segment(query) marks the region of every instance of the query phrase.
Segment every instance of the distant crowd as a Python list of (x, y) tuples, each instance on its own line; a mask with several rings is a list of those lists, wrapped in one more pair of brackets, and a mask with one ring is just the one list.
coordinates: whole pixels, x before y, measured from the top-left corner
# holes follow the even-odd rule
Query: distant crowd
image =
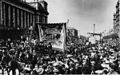
[(1, 40), (0, 45), (0, 69), (2, 70), (2, 74), (4, 75), (4, 73), (6, 70), (8, 75), (9, 75), (12, 70), (12, 75), (16, 75), (16, 70), (20, 71), (19, 72), (19, 75), (24, 74), (40, 75), (43, 74), (84, 74), (106, 74), (104, 75), (120, 74), (120, 51), (115, 47), (106, 43), (101, 43), (91, 44), (88, 40), (85, 44), (74, 46), (72, 46), (68, 48), (63, 52), (58, 50), (53, 50), (52, 48), (52, 44), (50, 43), (47, 44), (43, 42), (37, 42), (37, 39), (32, 39), (32, 42), (28, 39), (22, 37), (20, 40), (13, 40), (9, 38), (10, 39), (5, 40)]

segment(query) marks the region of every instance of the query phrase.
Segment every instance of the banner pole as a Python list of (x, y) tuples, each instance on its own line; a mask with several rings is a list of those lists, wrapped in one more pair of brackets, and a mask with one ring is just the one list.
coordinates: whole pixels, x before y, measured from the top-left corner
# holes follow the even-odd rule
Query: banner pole
[(66, 27), (68, 27), (69, 19), (68, 19), (66, 23)]
[(64, 46), (65, 44), (64, 48), (65, 56), (66, 54), (67, 49), (66, 51), (67, 48), (67, 41), (66, 43), (67, 37), (67, 31), (68, 27), (69, 19), (68, 19), (65, 25), (65, 29), (64, 27), (65, 31), (65, 35), (66, 33), (65, 37)]

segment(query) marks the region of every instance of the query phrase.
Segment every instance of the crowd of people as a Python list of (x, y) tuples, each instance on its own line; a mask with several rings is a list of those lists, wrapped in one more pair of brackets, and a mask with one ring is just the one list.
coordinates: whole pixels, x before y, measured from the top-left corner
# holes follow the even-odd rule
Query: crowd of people
[(4, 71), (7, 71), (7, 74), (9, 75), (12, 70), (12, 75), (16, 75), (16, 70), (20, 71), (19, 72), (19, 75), (26, 74), (40, 75), (41, 74), (84, 74), (106, 74), (104, 75), (120, 74), (120, 52), (116, 47), (109, 45), (106, 43), (98, 43), (93, 45), (89, 43), (76, 46), (72, 46), (63, 52), (61, 51), (52, 49), (52, 47), (51, 43), (47, 44), (46, 44), (43, 42), (35, 42), (36, 41), (34, 38), (34, 42), (31, 43), (28, 39), (22, 38), (19, 40), (14, 40), (10, 39), (6, 40), (2, 40), (0, 43), (0, 69), (2, 70), (2, 74), (4, 75)]

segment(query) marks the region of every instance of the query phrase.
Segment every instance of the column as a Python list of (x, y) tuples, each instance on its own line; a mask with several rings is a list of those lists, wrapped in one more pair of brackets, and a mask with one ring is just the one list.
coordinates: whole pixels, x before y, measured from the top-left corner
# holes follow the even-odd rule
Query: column
[(28, 12), (26, 12), (26, 28), (28, 28), (28, 20), (27, 22), (28, 18)]
[(5, 23), (6, 27), (8, 27), (8, 23), (7, 25), (8, 21), (8, 8), (6, 3), (5, 6)]
[(40, 22), (42, 23), (43, 22), (42, 19), (42, 13), (40, 16)]
[(12, 22), (14, 29), (15, 27), (15, 8), (13, 6), (13, 18)]
[(2, 1), (0, 1), (0, 26), (2, 23)]
[(21, 28), (23, 28), (23, 11), (21, 9)]
[[(11, 6), (8, 5), (8, 13), (7, 11), (8, 15), (8, 26), (11, 27)], [(6, 22), (7, 22), (7, 21), (6, 20)]]
[(43, 21), (41, 22), (45, 23), (45, 14), (43, 17)]
[(31, 22), (33, 26), (33, 14), (31, 14)]
[(24, 13), (24, 27), (26, 28), (27, 27), (26, 24), (26, 10)]
[(30, 12), (30, 25), (32, 25), (32, 14)]
[(27, 17), (28, 27), (30, 26), (29, 21), (29, 13), (27, 14), (28, 16), (27, 15), (28, 19)]
[(3, 25), (7, 24), (5, 23), (6, 21), (5, 16), (6, 18), (5, 13), (6, 13), (5, 10), (5, 4), (3, 4), (3, 20), (2, 21)]
[(23, 9), (23, 30), (25, 26), (24, 21), (25, 23), (24, 19), (25, 20), (24, 16), (25, 18), (24, 13), (25, 11)]
[(21, 10), (19, 8), (19, 28), (21, 28)]
[(20, 21), (19, 16), (19, 9), (17, 9), (17, 27), (19, 27), (19, 19)]
[(41, 22), (41, 16), (39, 16), (39, 22)]
[(30, 12), (29, 15), (29, 26), (31, 26), (30, 17)]
[(49, 22), (48, 21), (47, 15), (45, 18), (45, 23)]
[(37, 22), (39, 22), (39, 15), (37, 15)]
[(35, 15), (34, 13), (32, 19), (33, 17), (33, 25), (35, 25)]
[(3, 23), (4, 19), (4, 4), (2, 2), (2, 16), (1, 23), (4, 27), (4, 21)]
[(15, 8), (15, 28), (19, 27), (17, 25), (17, 18), (18, 20), (17, 16), (18, 18), (17, 12), (17, 8)]
[(45, 15), (41, 14), (41, 23), (45, 22), (43, 20), (44, 16)]

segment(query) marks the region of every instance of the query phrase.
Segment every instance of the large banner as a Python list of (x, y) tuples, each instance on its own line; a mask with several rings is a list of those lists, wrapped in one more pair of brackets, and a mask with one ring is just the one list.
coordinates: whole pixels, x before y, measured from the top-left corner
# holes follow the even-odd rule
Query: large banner
[(92, 36), (89, 38), (89, 41), (92, 43), (90, 44), (95, 44), (96, 42), (96, 38)]
[(40, 41), (46, 41), (47, 43), (51, 43), (52, 44), (52, 48), (57, 49), (64, 51), (65, 47), (66, 37), (66, 23), (55, 23), (51, 24), (38, 24), (39, 34)]

